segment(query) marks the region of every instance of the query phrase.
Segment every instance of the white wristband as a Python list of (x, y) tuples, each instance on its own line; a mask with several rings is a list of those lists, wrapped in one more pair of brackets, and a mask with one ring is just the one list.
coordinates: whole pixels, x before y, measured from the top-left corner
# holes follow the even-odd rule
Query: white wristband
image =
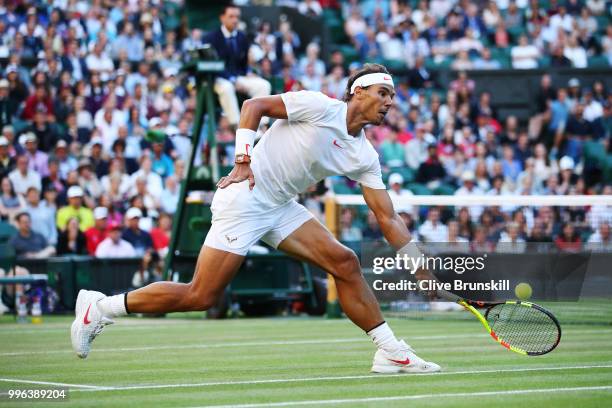
[(419, 258), (424, 255), (423, 253), (418, 246), (416, 241), (412, 240), (396, 252), (401, 255), (406, 255), (411, 258), (415, 259)]
[(251, 157), (253, 148), (256, 135), (256, 132), (253, 130), (245, 128), (237, 129), (235, 143), (236, 141), (235, 150), (235, 155), (243, 154)]

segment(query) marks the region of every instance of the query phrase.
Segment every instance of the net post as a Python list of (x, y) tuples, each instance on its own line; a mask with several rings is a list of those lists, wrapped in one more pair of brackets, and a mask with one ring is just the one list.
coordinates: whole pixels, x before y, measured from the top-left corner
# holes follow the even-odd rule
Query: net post
[[(339, 304), (337, 290), (335, 281), (329, 273), (327, 279), (327, 294), (326, 317), (329, 318), (341, 318), (341, 309)], [(326, 225), (330, 232), (337, 238), (339, 233), (338, 224), (339, 217), (338, 216), (338, 205), (336, 202), (335, 197), (330, 195), (325, 200), (325, 219)]]

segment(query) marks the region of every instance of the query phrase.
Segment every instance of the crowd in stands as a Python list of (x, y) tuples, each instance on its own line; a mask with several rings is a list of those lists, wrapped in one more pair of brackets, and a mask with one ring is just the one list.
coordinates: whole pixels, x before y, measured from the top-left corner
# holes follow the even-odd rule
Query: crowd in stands
[[(227, 65), (213, 86), (223, 113), (217, 124), (217, 140), (229, 143), (221, 153), (225, 164), (231, 164), (233, 135), (239, 119), (239, 93), (253, 97), (272, 93), (270, 77), (282, 77), (282, 91), (309, 89), (342, 99), (348, 77), (360, 64), (348, 64), (342, 52), (334, 52), (323, 62), (319, 43), (304, 44), (288, 19), (283, 18), (273, 27), (269, 21), (245, 34), (237, 7), (227, 7), (221, 11), (219, 28), (209, 31), (189, 30), (179, 16), (183, 1), (49, 1), (5, 2), (0, 9), (0, 101), (0, 216), (17, 230), (11, 242), (20, 257), (46, 257), (50, 255), (85, 254), (102, 257), (138, 256), (150, 262), (165, 254), (192, 144), (191, 133), (197, 103), (194, 81), (178, 71), (191, 49), (209, 42)], [(293, 3), (301, 13), (317, 17), (336, 6), (344, 17), (347, 36), (364, 61), (402, 59), (410, 70), (406, 78), (398, 77), (396, 102), (382, 126), (367, 128), (366, 135), (379, 152), (385, 178), (394, 194), (402, 195), (423, 192), (451, 194), (612, 194), (603, 177), (582, 160), (586, 141), (609, 142), (612, 98), (601, 81), (584, 88), (576, 78), (557, 90), (548, 75), (543, 76), (538, 102), (540, 107), (527, 124), (511, 116), (500, 119), (487, 92), (477, 93), (466, 69), (496, 68), (489, 46), (512, 48), (512, 64), (517, 68), (532, 68), (532, 59), (548, 53), (578, 68), (588, 55), (612, 56), (612, 26), (601, 27), (598, 17), (608, 10), (597, 0), (552, 3), (545, 11), (536, 1), (497, 1), (480, 8), (471, 3), (446, 0), (421, 1), (415, 4), (391, 1), (337, 2), (308, 0)], [(400, 210), (408, 225), (421, 240), (462, 239), (494, 246), (498, 241), (522, 239), (578, 240), (583, 239), (610, 241), (611, 208), (505, 208), (430, 209), (411, 207)], [(342, 215), (342, 240), (357, 240), (381, 235), (371, 217), (348, 209)], [(324, 191), (353, 192), (355, 187), (348, 179), (332, 178), (300, 198), (319, 217)], [(456, 55), (453, 67), (463, 70), (447, 89), (440, 89), (428, 62), (443, 59)], [(197, 147), (197, 163), (203, 163), (209, 153), (204, 145)], [(164, 133), (163, 141), (147, 137), (152, 130)], [(401, 56), (389, 55), (401, 49)]]

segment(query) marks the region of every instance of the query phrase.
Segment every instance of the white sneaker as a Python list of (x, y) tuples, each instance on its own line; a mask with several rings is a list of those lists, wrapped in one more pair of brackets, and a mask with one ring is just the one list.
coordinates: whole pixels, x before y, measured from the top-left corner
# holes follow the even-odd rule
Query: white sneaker
[(105, 325), (114, 323), (111, 319), (102, 315), (95, 303), (106, 296), (103, 293), (94, 291), (80, 290), (77, 299), (75, 311), (76, 317), (71, 327), (71, 340), (73, 349), (80, 358), (86, 358), (90, 351), (92, 342), (102, 331)]
[(377, 350), (374, 357), (371, 371), (377, 373), (426, 373), (437, 372), (441, 370), (440, 366), (434, 363), (425, 361), (416, 355), (413, 349), (403, 340), (400, 340), (401, 348), (394, 353), (390, 353), (381, 349)]

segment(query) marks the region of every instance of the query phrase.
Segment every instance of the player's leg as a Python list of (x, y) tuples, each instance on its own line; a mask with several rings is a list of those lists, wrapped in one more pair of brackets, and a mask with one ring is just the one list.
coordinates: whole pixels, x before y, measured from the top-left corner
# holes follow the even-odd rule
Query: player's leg
[(354, 252), (337, 241), (329, 231), (316, 220), (311, 219), (292, 232), (278, 245), (279, 249), (296, 258), (315, 264), (333, 276), (338, 292), (340, 303), (345, 313), (351, 320), (368, 334), (379, 349), (375, 355), (372, 371), (383, 373), (409, 372), (414, 373), (433, 372), (441, 370), (438, 365), (424, 360), (417, 356), (411, 348), (402, 340), (397, 340), (391, 329), (383, 318), (377, 301), (361, 272), (361, 267), (358, 259)]
[(296, 230), (279, 244), (278, 248), (289, 255), (314, 264), (332, 275), (336, 284), (340, 303), (344, 312), (355, 324), (365, 331), (370, 330), (384, 321), (377, 301), (361, 272), (359, 260), (354, 252), (336, 240), (331, 233), (316, 220), (311, 219)]
[(229, 123), (234, 127), (238, 125), (240, 113), (237, 96), (236, 95), (236, 90), (232, 82), (224, 78), (218, 77), (215, 79), (214, 90), (217, 93), (219, 101), (224, 113), (228, 119)]
[(189, 283), (157, 282), (129, 293), (107, 297), (101, 292), (81, 290), (78, 296), (75, 311), (76, 317), (71, 327), (71, 337), (73, 348), (79, 357), (84, 358), (89, 354), (92, 342), (105, 326), (112, 323), (111, 318), (124, 315), (129, 312), (140, 313), (163, 313), (183, 311), (205, 310), (214, 305), (243, 262), (244, 256), (203, 245), (199, 255), (193, 280)]
[(190, 283), (156, 282), (126, 294), (127, 302), (127, 308), (130, 313), (166, 313), (170, 312), (207, 310), (215, 304), (243, 262), (244, 256), (206, 246), (203, 246), (198, 257), (194, 277)]

